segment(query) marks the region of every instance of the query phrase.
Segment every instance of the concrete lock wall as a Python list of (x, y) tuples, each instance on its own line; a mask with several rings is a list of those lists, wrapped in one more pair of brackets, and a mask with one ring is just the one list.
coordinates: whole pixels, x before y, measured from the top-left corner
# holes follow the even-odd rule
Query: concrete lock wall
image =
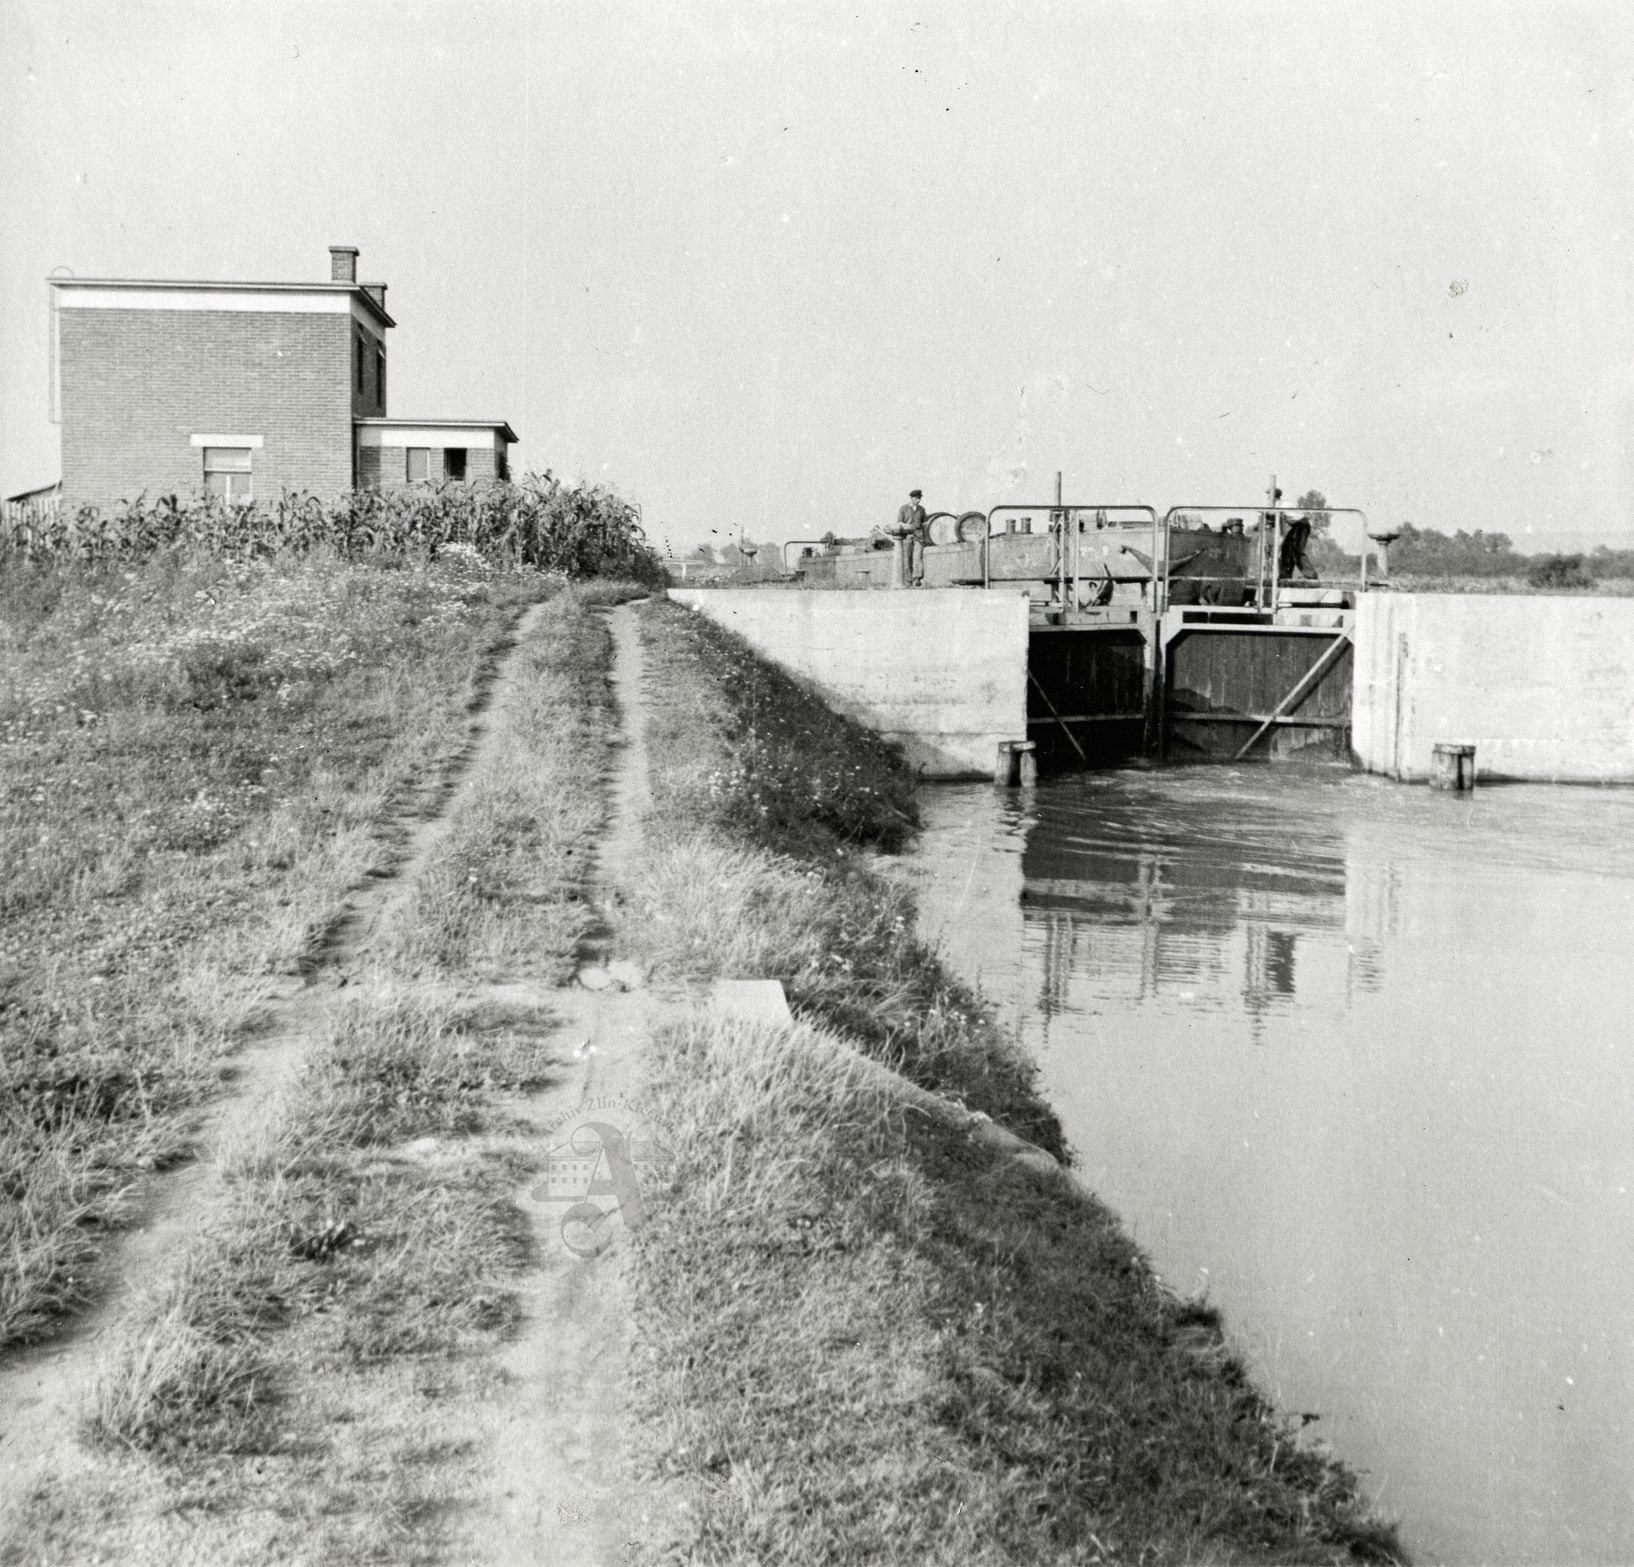
[(782, 589), (671, 589), (668, 595), (744, 638), (751, 646), (812, 687), (833, 708), (901, 746), (910, 764), (934, 779), (992, 775), (998, 742), (1026, 738), (1028, 607), (1025, 595), (966, 589), (801, 592)]
[(1634, 600), (1612, 598), (1379, 593), (1363, 595), (1357, 611), (1352, 728), (1352, 748), (1366, 770), (1412, 780), (1429, 776), (1432, 748), (1438, 742), (1475, 744), (1479, 777), (1564, 782), (1634, 782)]

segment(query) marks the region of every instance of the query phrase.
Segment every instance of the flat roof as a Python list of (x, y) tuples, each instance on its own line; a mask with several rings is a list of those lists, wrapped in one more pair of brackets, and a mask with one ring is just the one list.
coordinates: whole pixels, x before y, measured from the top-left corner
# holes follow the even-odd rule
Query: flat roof
[(255, 282), (208, 280), (136, 279), (120, 279), (49, 276), (47, 282), (55, 288), (107, 288), (137, 290), (161, 289), (224, 292), (275, 292), (305, 294), (343, 294), (359, 299), (386, 327), (395, 327), (395, 321), (362, 283), (329, 282)]
[(378, 428), (479, 429), (501, 431), (507, 443), (516, 444), (519, 438), (506, 421), (501, 419), (455, 419), (380, 417), (357, 418), (354, 423), (359, 426)]

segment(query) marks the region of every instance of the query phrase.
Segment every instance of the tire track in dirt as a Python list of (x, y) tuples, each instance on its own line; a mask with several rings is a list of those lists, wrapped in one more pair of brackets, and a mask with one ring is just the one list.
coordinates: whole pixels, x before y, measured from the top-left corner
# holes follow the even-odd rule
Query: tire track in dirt
[[(517, 1197), (532, 1230), (536, 1264), (521, 1284), (523, 1327), (499, 1357), (507, 1385), (486, 1413), (491, 1469), (489, 1493), (475, 1508), (461, 1560), (526, 1567), (612, 1567), (632, 1560), (632, 1547), (667, 1537), (673, 1501), (657, 1488), (633, 1489), (626, 1379), (633, 1334), (626, 1227), (639, 1222), (640, 1165), (617, 1140), (662, 1134), (643, 1117), (641, 1055), (663, 1003), (632, 978), (633, 988), (534, 990), (528, 998), (550, 1005), (572, 1054), (566, 1079), (512, 1107), (534, 1127), (548, 1156), (563, 1149), (586, 1155), (603, 1178), (620, 1158), (636, 1186), (601, 1193), (618, 1204), (594, 1230), (570, 1217), (572, 1189), (549, 1197), (550, 1168)], [(593, 976), (620, 966), (619, 897), (641, 855), (642, 823), (650, 804), (641, 648), (632, 605), (609, 615), (614, 644), (611, 681), (622, 734), (610, 783), (609, 824), (597, 844), (589, 896), (600, 918), (578, 954)]]
[(0, 1513), (26, 1495), (29, 1475), (45, 1470), (69, 1448), (105, 1342), (145, 1287), (156, 1281), (221, 1198), (221, 1156), (241, 1138), (299, 1069), (365, 954), (389, 929), (414, 889), (415, 879), (447, 831), (461, 789), (473, 772), (489, 735), (487, 716), (513, 682), (513, 654), (531, 631), (544, 606), (536, 603), (515, 616), (486, 651), (473, 677), (466, 705), (468, 721), (464, 742), (438, 769), (426, 787), (406, 789), (385, 825), (383, 858), (348, 895), (301, 965), (301, 974), (271, 988), (257, 1031), (236, 1053), (226, 1092), (203, 1112), (192, 1163), (148, 1178), (133, 1200), (140, 1222), (113, 1238), (98, 1266), (100, 1285), (95, 1303), (46, 1341), (0, 1353)]

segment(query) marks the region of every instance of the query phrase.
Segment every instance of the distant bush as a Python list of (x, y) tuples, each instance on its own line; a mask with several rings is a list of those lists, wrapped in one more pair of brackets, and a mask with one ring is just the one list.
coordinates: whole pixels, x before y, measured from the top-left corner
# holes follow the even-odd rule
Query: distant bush
[(659, 559), (647, 541), (634, 506), (603, 485), (564, 484), (547, 471), (514, 484), (418, 486), (381, 491), (358, 491), (331, 503), (305, 493), (286, 493), (271, 501), (233, 507), (216, 497), (137, 499), (106, 513), (96, 507), (9, 516), (0, 525), (0, 560), (133, 560), (176, 547), (237, 560), (324, 546), (347, 556), (432, 556), (451, 546), (464, 546), (498, 562), (560, 573), (569, 578), (618, 577), (656, 584), (665, 580)]
[(1526, 580), (1533, 589), (1587, 589), (1595, 586), (1595, 577), (1586, 569), (1583, 554), (1549, 554), (1538, 557), (1527, 572)]
[(1585, 569), (1597, 580), (1634, 578), (1634, 550), (1617, 549), (1601, 544), (1584, 560)]

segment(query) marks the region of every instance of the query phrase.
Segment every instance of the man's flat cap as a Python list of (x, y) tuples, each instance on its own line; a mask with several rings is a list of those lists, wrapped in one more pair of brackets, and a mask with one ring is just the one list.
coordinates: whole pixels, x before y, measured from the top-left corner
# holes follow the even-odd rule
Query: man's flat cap
[(923, 492), (917, 488), (909, 491), (910, 498), (922, 498)]

